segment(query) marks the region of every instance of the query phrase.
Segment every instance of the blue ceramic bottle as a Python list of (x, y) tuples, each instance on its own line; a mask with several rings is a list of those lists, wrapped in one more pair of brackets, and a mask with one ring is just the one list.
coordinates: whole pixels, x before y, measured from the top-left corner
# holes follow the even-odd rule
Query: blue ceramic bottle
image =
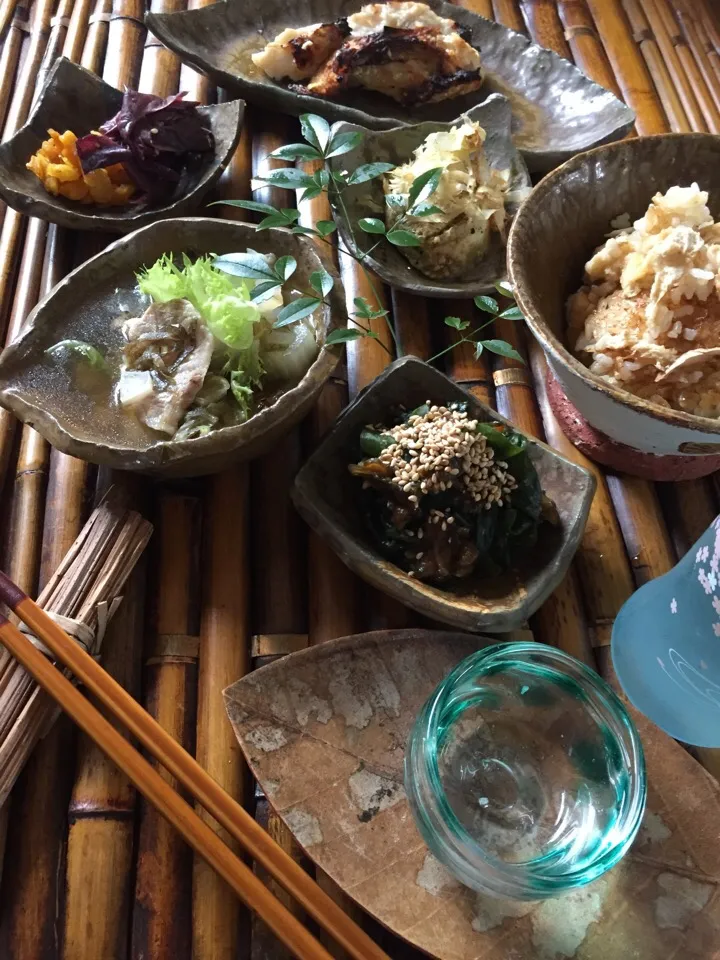
[(690, 744), (706, 747), (720, 747), (720, 520), (719, 516), (679, 563), (668, 573), (644, 585), (623, 606), (615, 622), (612, 635), (612, 658), (619, 681), (632, 704), (672, 737)]

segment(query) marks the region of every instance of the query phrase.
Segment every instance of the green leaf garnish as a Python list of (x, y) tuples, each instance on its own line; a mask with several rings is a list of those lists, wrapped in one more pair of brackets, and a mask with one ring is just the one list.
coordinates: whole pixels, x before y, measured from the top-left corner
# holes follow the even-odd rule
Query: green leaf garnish
[(519, 361), (523, 363), (525, 362), (523, 358), (510, 344), (503, 340), (494, 339), (480, 341), (485, 349), (493, 353), (501, 356)]
[(326, 270), (320, 270), (312, 273), (309, 279), (312, 287), (321, 297), (325, 297), (332, 289), (334, 284), (334, 279)]
[(358, 220), (358, 225), (364, 232), (372, 234), (385, 234), (386, 230), (385, 224), (382, 220), (375, 218), (362, 218)]
[(328, 158), (345, 154), (355, 149), (362, 141), (364, 135), (360, 132), (346, 132), (333, 135), (327, 148), (325, 155)]
[(496, 290), (500, 295), (511, 299), (514, 298), (514, 293), (512, 285), (508, 282), (504, 281), (500, 281), (494, 284)]
[(362, 165), (358, 167), (351, 173), (347, 179), (348, 185), (354, 185), (369, 181), (395, 168), (393, 164), (381, 162), (375, 162)]
[(316, 186), (312, 176), (297, 168), (290, 167), (271, 171), (265, 175), (255, 177), (255, 179), (283, 189), (298, 189), (303, 187)]
[(322, 159), (322, 153), (315, 147), (308, 144), (297, 144), (289, 144), (278, 148), (268, 155), (272, 158), (290, 161), (299, 159), (303, 160)]
[(316, 229), (320, 236), (327, 236), (336, 230), (336, 224), (331, 220), (321, 220), (316, 223)]
[(433, 194), (436, 190), (443, 172), (443, 167), (437, 167), (426, 171), (422, 174), (415, 178), (410, 188), (408, 198), (408, 207), (412, 208), (415, 204), (425, 200)]
[(504, 310), (499, 314), (499, 318), (515, 320), (520, 320), (525, 318), (522, 312), (517, 306), (513, 306), (508, 308)]
[(496, 300), (491, 297), (483, 295), (479, 295), (474, 298), (475, 305), (478, 309), (496, 316), (499, 312), (499, 308)]
[(304, 138), (308, 143), (320, 151), (324, 157), (330, 134), (330, 127), (327, 121), (323, 117), (312, 114), (305, 114), (300, 117), (301, 131)]
[(254, 252), (237, 253), (225, 254), (215, 258), (213, 262), (214, 267), (226, 273), (243, 278), (266, 280), (275, 279), (276, 275), (273, 269), (262, 255)]
[(322, 304), (321, 300), (315, 297), (301, 297), (292, 301), (283, 307), (278, 313), (274, 327), (279, 328), (304, 318), (310, 315)]
[(461, 331), (468, 328), (470, 324), (468, 321), (455, 316), (445, 317), (444, 321), (445, 325), (458, 330)]
[(398, 229), (389, 231), (386, 236), (388, 241), (394, 245), (407, 247), (414, 246), (420, 246), (421, 242), (417, 235), (407, 230)]
[(285, 282), (295, 271), (297, 267), (297, 261), (291, 256), (284, 256), (279, 258), (278, 258), (274, 265), (273, 270), (275, 275), (281, 283)]
[(344, 343), (356, 340), (368, 336), (365, 331), (355, 328), (341, 328), (331, 331), (326, 340), (326, 344), (331, 345)]

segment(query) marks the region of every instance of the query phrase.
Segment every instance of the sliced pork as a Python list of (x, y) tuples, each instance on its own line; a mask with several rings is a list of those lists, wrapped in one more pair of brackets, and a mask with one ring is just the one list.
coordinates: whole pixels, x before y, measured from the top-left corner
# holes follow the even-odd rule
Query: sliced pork
[(177, 299), (162, 303), (155, 303), (139, 318), (131, 318), (122, 327), (126, 343), (123, 350), (124, 362), (117, 390), (117, 401), (151, 429), (173, 436), (179, 428), (185, 414), (202, 386), (210, 364), (214, 346), (214, 337), (191, 304), (187, 300)]

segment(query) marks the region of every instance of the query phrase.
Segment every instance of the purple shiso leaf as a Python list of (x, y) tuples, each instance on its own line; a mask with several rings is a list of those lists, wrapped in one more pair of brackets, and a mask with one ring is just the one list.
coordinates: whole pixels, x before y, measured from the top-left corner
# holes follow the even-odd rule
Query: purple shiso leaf
[(78, 154), (84, 173), (119, 162), (123, 163), (129, 177), (151, 203), (169, 199), (180, 184), (188, 182), (188, 167), (197, 165), (198, 155), (214, 149), (214, 139), (211, 131), (207, 128), (195, 102), (184, 100), (185, 92), (163, 98), (126, 89), (121, 108), (115, 116), (101, 126), (99, 134), (91, 134), (77, 141)]
[(130, 158), (130, 150), (125, 146), (108, 137), (96, 134), (89, 134), (77, 140), (75, 145), (82, 168), (84, 173), (88, 173), (100, 168), (123, 162)]

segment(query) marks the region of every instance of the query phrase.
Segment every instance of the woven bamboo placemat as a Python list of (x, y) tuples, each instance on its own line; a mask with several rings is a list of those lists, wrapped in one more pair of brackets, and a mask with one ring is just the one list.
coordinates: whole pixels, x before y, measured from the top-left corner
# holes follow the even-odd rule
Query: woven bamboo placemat
[[(245, 803), (285, 848), (303, 860), (287, 830), (250, 783), (219, 694), (222, 687), (271, 658), (347, 633), (417, 624), (415, 615), (357, 581), (303, 525), (289, 504), (288, 487), (303, 456), (351, 397), (383, 369), (388, 357), (378, 344), (365, 339), (348, 345), (346, 367), (328, 383), (312, 416), (263, 459), (207, 479), (155, 486), (133, 477), (111, 475), (53, 450), (34, 432), (0, 410), (2, 569), (34, 596), (72, 543), (94, 501), (111, 482), (122, 485), (157, 526), (155, 541), (105, 639), (104, 663), (227, 789)], [(132, 788), (111, 764), (63, 718), (41, 743), (0, 816), (0, 956), (5, 960), (190, 960), (274, 960), (287, 954)], [(715, 478), (664, 485), (604, 472), (583, 459), (562, 435), (546, 401), (543, 354), (516, 324), (498, 322), (498, 332), (528, 358), (528, 368), (498, 357), (496, 367), (459, 349), (447, 355), (448, 372), (517, 423), (592, 469), (599, 483), (586, 534), (571, 573), (530, 624), (534, 639), (557, 645), (605, 671), (612, 620), (635, 587), (667, 571), (719, 511)], [(695, 130), (720, 133), (720, 15), (710, 0), (467, 0), (468, 8), (518, 30), (576, 62), (587, 74), (625, 99), (637, 114), (637, 134)], [(6, 140), (22, 123), (53, 59), (62, 54), (101, 74), (107, 82), (166, 95), (180, 89), (210, 103), (219, 91), (145, 33), (141, 0), (0, 0), (0, 28), (7, 25), (0, 55), (0, 127)], [(3, 209), (0, 230), (0, 324), (5, 340), (17, 334), (34, 303), (68, 270), (101, 248), (103, 237), (72, 234)], [(266, 156), (284, 142), (297, 140), (297, 120), (251, 110), (237, 152), (218, 189), (222, 196), (248, 197), (251, 175), (277, 163)], [(379, 287), (384, 306), (391, 310), (403, 352), (429, 357), (452, 332), (434, 321), (448, 307)], [(323, 876), (318, 878), (395, 958), (420, 955), (367, 918)], [(372, 295), (351, 261), (340, 263), (347, 298)], [(321, 198), (302, 205), (302, 221), (328, 217), (325, 201)], [(717, 777), (720, 755), (697, 750), (697, 758)], [(153, 0), (156, 12), (185, 9), (185, 0)], [(254, 198), (287, 205), (287, 194), (269, 189)], [(383, 322), (374, 322), (379, 337), (391, 348)], [(453, 300), (453, 315), (471, 309)]]

